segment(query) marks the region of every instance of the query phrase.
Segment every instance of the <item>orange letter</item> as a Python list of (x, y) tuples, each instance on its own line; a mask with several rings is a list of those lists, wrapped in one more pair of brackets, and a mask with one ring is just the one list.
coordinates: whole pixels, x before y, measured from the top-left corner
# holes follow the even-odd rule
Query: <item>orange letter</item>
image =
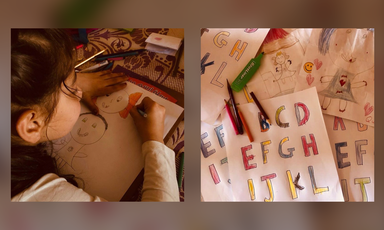
[(251, 198), (251, 200), (255, 200), (255, 193), (253, 181), (252, 179), (248, 179), (248, 183), (249, 191)]
[(264, 148), (265, 145), (268, 145), (272, 142), (269, 140), (267, 141), (261, 142), (261, 147), (263, 159), (263, 164), (266, 164), (267, 162), (267, 158), (266, 154), (269, 153), (269, 150)]
[(238, 40), (233, 47), (230, 53), (231, 58), (235, 53), (236, 52), (238, 52), (238, 54), (235, 59), (238, 61), (240, 59), (248, 44), (247, 42), (244, 42), (239, 50), (239, 46), (241, 42), (241, 40)]
[(228, 42), (226, 40), (222, 39), (219, 41), (218, 42), (218, 38), (222, 35), (229, 37), (230, 33), (225, 31), (221, 32), (219, 32), (214, 38), (214, 43), (217, 47), (221, 48), (226, 45), (227, 45)]

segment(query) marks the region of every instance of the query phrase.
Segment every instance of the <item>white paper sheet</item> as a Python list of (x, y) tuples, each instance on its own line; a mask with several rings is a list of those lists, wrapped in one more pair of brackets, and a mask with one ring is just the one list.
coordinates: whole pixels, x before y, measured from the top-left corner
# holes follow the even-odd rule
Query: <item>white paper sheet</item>
[(324, 120), (326, 125), (338, 172), (345, 200), (346, 201), (374, 201), (374, 128), (370, 126), (362, 124), (345, 119), (328, 115), (324, 115)]
[(319, 95), (319, 99), (323, 113), (349, 119), (361, 123), (374, 126), (374, 34), (372, 30), (368, 29), (314, 29), (311, 36), (302, 65), (295, 91), (299, 91), (314, 86), (316, 87)]
[[(265, 53), (262, 59), (261, 64), (256, 73), (247, 84), (248, 93), (253, 92), (259, 100), (261, 100), (283, 95), (293, 93), (296, 85), (297, 77), (302, 67), (302, 63), (305, 53), (306, 47), (309, 42), (309, 40), (312, 29), (297, 29), (293, 30), (285, 29), (289, 34), (285, 37), (263, 45), (261, 48)], [(247, 98), (251, 99), (249, 95), (241, 98)], [(237, 101), (242, 104), (241, 100)], [(248, 100), (243, 102), (250, 102)]]
[[(224, 105), (223, 98), (229, 98), (226, 84), (226, 78), (231, 83), (239, 74), (250, 60), (254, 58), (269, 29), (208, 29), (201, 37), (201, 121), (212, 124), (216, 121)], [(207, 65), (213, 61), (213, 64)]]
[[(223, 125), (225, 134), (224, 139), (226, 145), (233, 193), (235, 200), (246, 201), (344, 201), (336, 168), (319, 104), (316, 89), (312, 88), (307, 90), (266, 100), (260, 102), (271, 119), (272, 125), (268, 131), (261, 132), (258, 116), (259, 111), (254, 103), (243, 104), (238, 107), (243, 114), (254, 138), (254, 142), (250, 144), (247, 134), (236, 136), (226, 112), (222, 112)], [(291, 186), (299, 172), (301, 174), (297, 185), (304, 186), (303, 190)], [(292, 184), (289, 183), (289, 175), (291, 178)]]
[(201, 122), (201, 191), (204, 201), (231, 201), (233, 200), (231, 184), (224, 139), (225, 133), (223, 133), (223, 126), (221, 123), (216, 125), (211, 125)]
[(137, 99), (139, 104), (146, 95), (166, 108), (164, 138), (182, 112), (183, 108), (137, 86), (131, 83), (127, 82), (127, 87), (123, 90), (114, 93), (108, 96), (99, 97), (96, 102), (100, 111), (100, 116), (95, 116), (91, 114), (84, 114), (90, 111), (82, 104), (81, 113), (82, 113), (70, 134), (55, 143), (55, 149), (57, 150), (54, 154), (61, 172), (75, 175), (80, 178), (79, 183), (83, 187), (85, 191), (93, 195), (97, 195), (111, 201), (119, 201), (143, 167), (143, 162), (141, 154), (141, 141), (132, 118), (129, 114), (129, 107), (132, 107)]

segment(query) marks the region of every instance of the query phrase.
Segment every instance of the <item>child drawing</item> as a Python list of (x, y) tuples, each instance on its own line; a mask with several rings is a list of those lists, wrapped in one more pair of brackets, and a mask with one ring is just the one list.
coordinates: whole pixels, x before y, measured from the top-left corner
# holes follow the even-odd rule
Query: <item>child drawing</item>
[(287, 53), (281, 50), (276, 53), (276, 56), (272, 57), (274, 69), (273, 73), (270, 71), (266, 73), (262, 74), (265, 83), (269, 93), (271, 97), (288, 93), (293, 92), (295, 85), (295, 80), (293, 76), (296, 71), (294, 70), (288, 70), (292, 63), (292, 60), (289, 59), (289, 55), (285, 54)]
[(99, 106), (101, 110), (105, 112), (106, 113), (119, 113), (120, 117), (124, 118), (124, 119), (128, 117), (129, 112), (141, 97), (142, 93), (138, 92), (128, 95), (127, 91), (122, 90), (102, 97), (98, 97), (95, 104)]
[(72, 130), (70, 133), (71, 138), (63, 147), (53, 154), (53, 156), (56, 160), (57, 166), (60, 169), (67, 165), (76, 171), (73, 166), (73, 162), (75, 158), (83, 158), (87, 156), (83, 153), (79, 152), (84, 145), (89, 145), (95, 143), (101, 139), (105, 133), (108, 127), (108, 123), (106, 122), (105, 118), (100, 115), (93, 115), (90, 113), (82, 113), (79, 117)]
[(345, 112), (348, 102), (357, 103), (356, 99), (353, 94), (353, 89), (359, 88), (367, 86), (367, 81), (363, 80), (357, 81), (353, 81), (357, 76), (372, 68), (374, 64), (373, 59), (373, 34), (370, 30), (362, 29), (323, 29), (319, 36), (318, 49), (321, 54), (325, 55), (328, 53), (331, 60), (338, 68), (334, 75), (323, 76), (319, 79), (321, 83), (328, 83), (328, 86), (318, 94), (325, 96), (321, 103), (321, 109), (326, 110), (334, 99), (339, 99), (339, 112)]
[(289, 80), (291, 81), (293, 80), (292, 77), (295, 73), (297, 71), (294, 71), (288, 70), (290, 66), (292, 63), (292, 61), (288, 59), (290, 57), (284, 52), (280, 51), (276, 53), (276, 57), (273, 57), (272, 60), (274, 61), (274, 65), (277, 66), (276, 69), (275, 68), (277, 74), (275, 75), (275, 79), (279, 82), (285, 83), (285, 80)]
[[(98, 113), (98, 109), (93, 103), (93, 98), (122, 90), (126, 87), (127, 76), (122, 73), (113, 73), (109, 71), (102, 71), (93, 73), (75, 74), (74, 68), (76, 62), (75, 45), (66, 31), (57, 29), (11, 29), (11, 36), (11, 175), (11, 197), (13, 201), (105, 201), (96, 194), (92, 195), (81, 189), (73, 174), (62, 174), (59, 167), (67, 164), (73, 168), (73, 158), (86, 156), (79, 152), (84, 145), (89, 145), (99, 141), (105, 133), (108, 125), (100, 114), (95, 116), (89, 113), (80, 115), (81, 108), (80, 101), (84, 102), (93, 113)], [(131, 108), (130, 113), (141, 140), (145, 172), (143, 186), (142, 200), (149, 201), (179, 201), (179, 193), (175, 173), (175, 153), (165, 145), (163, 138), (165, 118), (165, 108), (146, 96), (141, 103)], [(65, 146), (57, 152), (53, 154), (53, 141), (68, 136), (68, 142), (62, 142)], [(133, 95), (131, 100), (127, 98), (125, 105), (135, 103)], [(142, 110), (147, 114), (145, 118), (139, 114), (138, 109)], [(115, 175), (105, 175), (113, 180)], [(107, 151), (105, 154), (114, 154)], [(56, 164), (56, 159), (61, 161)]]

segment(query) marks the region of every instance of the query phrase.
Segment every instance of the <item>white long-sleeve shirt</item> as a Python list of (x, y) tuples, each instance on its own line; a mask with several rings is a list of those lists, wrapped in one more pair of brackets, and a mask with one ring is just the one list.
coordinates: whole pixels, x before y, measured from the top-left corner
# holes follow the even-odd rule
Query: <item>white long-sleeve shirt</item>
[[(174, 152), (165, 145), (156, 141), (147, 141), (142, 146), (142, 152), (144, 160), (144, 180), (142, 194), (142, 201), (179, 201), (179, 192), (176, 178), (175, 157)], [(106, 201), (102, 198), (97, 196), (93, 196), (87, 193), (83, 190), (71, 184), (64, 179), (55, 174), (50, 173), (43, 176), (31, 186), (22, 192), (13, 197), (10, 201), (52, 201), (56, 202), (65, 201), (80, 201), (84, 202), (91, 201)]]

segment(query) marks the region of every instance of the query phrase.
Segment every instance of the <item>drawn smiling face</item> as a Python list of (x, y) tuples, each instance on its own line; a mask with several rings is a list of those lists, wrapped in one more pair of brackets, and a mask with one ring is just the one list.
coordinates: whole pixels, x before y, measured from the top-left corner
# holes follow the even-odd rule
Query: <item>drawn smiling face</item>
[(360, 73), (373, 67), (374, 63), (374, 51), (373, 32), (366, 29), (337, 29), (331, 37), (330, 39), (329, 52), (331, 60), (333, 61), (335, 65), (348, 71), (354, 74)]
[(96, 101), (96, 105), (103, 111), (106, 113), (117, 113), (123, 110), (128, 104), (128, 93), (123, 90), (120, 90), (120, 91), (112, 93), (112, 94), (101, 97), (98, 97)]
[(276, 63), (280, 64), (281, 65), (285, 63), (285, 58), (283, 54), (280, 54), (276, 56)]
[(104, 134), (107, 128), (107, 124), (104, 118), (100, 115), (96, 116), (89, 113), (84, 113), (79, 116), (79, 118), (73, 128), (71, 132), (71, 135), (73, 139), (77, 142), (81, 144), (85, 144), (85, 145), (94, 143), (101, 139), (101, 138)]
[(312, 71), (313, 65), (314, 64), (310, 62), (306, 62), (303, 67), (305, 72), (307, 73), (311, 73)]

